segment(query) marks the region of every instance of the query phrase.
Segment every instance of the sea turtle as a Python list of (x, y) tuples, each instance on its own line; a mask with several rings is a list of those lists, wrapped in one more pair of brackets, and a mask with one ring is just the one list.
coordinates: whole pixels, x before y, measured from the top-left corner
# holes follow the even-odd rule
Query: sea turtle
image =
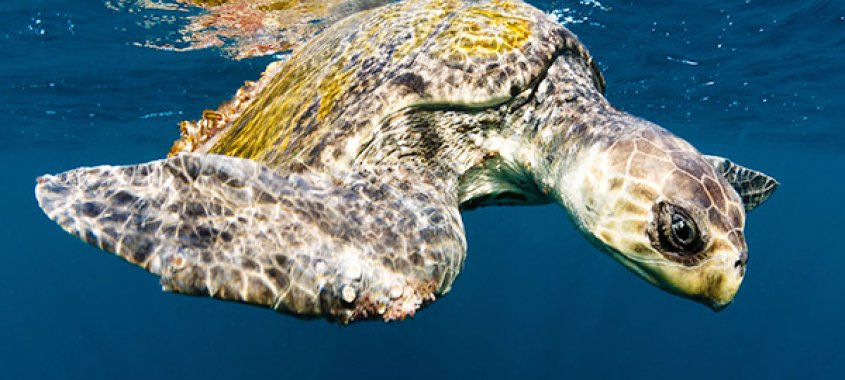
[(595, 62), (574, 35), (548, 15), (518, 0), (406, 0), (358, 12), (338, 21), (293, 52), (287, 61), (271, 64), (258, 82), (246, 83), (233, 100), (195, 122), (186, 122), (169, 158), (138, 165), (86, 167), (38, 178), (35, 193), (42, 210), (71, 234), (160, 276), (163, 290), (262, 305), (297, 316), (324, 317), (344, 323), (365, 319), (401, 320), (449, 291), (464, 262), (466, 246), (460, 211), (480, 206), (558, 203), (568, 211), (576, 226), (598, 247), (651, 284), (719, 310), (731, 302), (743, 279), (748, 255), (744, 237), (745, 213), (766, 200), (778, 185), (773, 178), (718, 157), (702, 155), (687, 142), (656, 125), (613, 108), (603, 96), (605, 82)]

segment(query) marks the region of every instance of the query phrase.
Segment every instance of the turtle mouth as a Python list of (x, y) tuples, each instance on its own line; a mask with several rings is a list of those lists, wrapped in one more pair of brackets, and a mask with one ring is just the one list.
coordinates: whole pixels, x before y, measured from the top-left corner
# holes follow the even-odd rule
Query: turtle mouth
[(717, 313), (722, 311), (732, 304), (735, 298), (732, 296), (728, 298), (721, 298), (708, 295), (699, 295), (695, 296), (687, 295), (681, 295), (682, 297), (687, 298), (705, 306), (706, 306), (714, 312)]
[(676, 293), (666, 286), (665, 282), (646, 268), (643, 261), (634, 259), (610, 247), (605, 245), (604, 250), (610, 253), (612, 257), (626, 268), (649, 283), (661, 289), (666, 289), (672, 293)]
[[(651, 284), (667, 292), (683, 298), (688, 299), (708, 307), (715, 312), (720, 312), (732, 304), (742, 278), (740, 274), (738, 283), (733, 286), (727, 284), (729, 275), (719, 276), (723, 280), (715, 282), (722, 286), (708, 286), (706, 290), (702, 289), (698, 291), (685, 290), (685, 286), (676, 284), (653, 267), (660, 263), (650, 260), (640, 260), (625, 255), (613, 249), (608, 249), (614, 259), (620, 263), (626, 268)], [(679, 267), (676, 264), (671, 266)]]
[(718, 313), (726, 308), (731, 304), (733, 303), (733, 299), (726, 301), (709, 300), (706, 302), (704, 302), (706, 306), (710, 307), (713, 311)]

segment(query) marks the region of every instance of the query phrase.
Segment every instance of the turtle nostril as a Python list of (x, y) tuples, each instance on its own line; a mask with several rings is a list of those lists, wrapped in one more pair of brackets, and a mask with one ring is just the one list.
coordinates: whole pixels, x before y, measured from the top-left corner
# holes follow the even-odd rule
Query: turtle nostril
[(747, 250), (744, 250), (740, 252), (740, 256), (738, 260), (736, 261), (734, 265), (735, 267), (744, 266), (747, 264), (748, 259), (748, 255)]

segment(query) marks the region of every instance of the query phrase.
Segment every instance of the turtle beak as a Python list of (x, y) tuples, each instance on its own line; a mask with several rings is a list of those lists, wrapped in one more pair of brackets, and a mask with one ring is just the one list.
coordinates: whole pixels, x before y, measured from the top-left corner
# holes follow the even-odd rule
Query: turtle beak
[(714, 300), (710, 302), (707, 303), (707, 307), (708, 306), (715, 312), (719, 312), (726, 308), (728, 306), (734, 301), (732, 299), (725, 302), (718, 301)]
[[(705, 305), (715, 312), (719, 312), (731, 304), (740, 287), (744, 277), (745, 269), (745, 259), (713, 260), (694, 268), (687, 268), (678, 265), (648, 266), (636, 265), (632, 260), (619, 260), (649, 282), (669, 292)], [(733, 253), (730, 257), (748, 257), (741, 254)]]
[(733, 303), (734, 297), (740, 285), (737, 282), (736, 286), (723, 287), (716, 293), (696, 295), (683, 294), (677, 293), (683, 297), (690, 299), (706, 306), (715, 312), (719, 312), (723, 310)]
[(718, 312), (724, 309), (731, 304), (743, 281), (748, 258), (747, 251), (743, 250), (737, 254), (738, 259), (733, 264), (731, 268), (724, 268), (722, 275), (715, 275), (710, 278), (714, 278), (720, 277), (720, 280), (715, 282), (719, 286), (711, 286), (699, 301), (712, 309), (713, 311)]

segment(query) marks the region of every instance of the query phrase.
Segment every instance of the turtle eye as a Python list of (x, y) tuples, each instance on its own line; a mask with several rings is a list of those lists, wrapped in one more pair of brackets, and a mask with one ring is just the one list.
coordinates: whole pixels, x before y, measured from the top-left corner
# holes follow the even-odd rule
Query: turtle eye
[(693, 221), (689, 219), (686, 215), (678, 212), (672, 214), (671, 229), (673, 240), (677, 242), (679, 246), (687, 248), (691, 247), (697, 239), (698, 232)]
[(705, 240), (700, 229), (693, 218), (687, 210), (681, 207), (664, 202), (656, 204), (656, 213), (655, 224), (651, 234), (653, 245), (662, 252), (686, 258), (697, 255), (704, 248)]

